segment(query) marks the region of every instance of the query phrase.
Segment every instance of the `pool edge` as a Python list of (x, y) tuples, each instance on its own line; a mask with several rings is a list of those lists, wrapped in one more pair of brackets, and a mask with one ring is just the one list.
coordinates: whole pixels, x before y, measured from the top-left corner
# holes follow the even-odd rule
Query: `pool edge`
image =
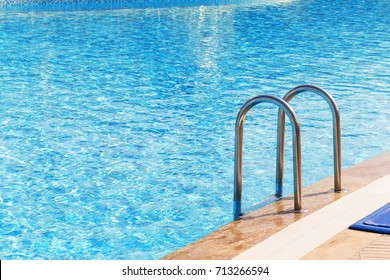
[(384, 176), (389, 174), (390, 166), (390, 151), (382, 154), (343, 170), (342, 175), (342, 186), (347, 192), (333, 193), (333, 176), (330, 176), (307, 187), (302, 190), (302, 202), (303, 208), (308, 212), (297, 213), (293, 212), (293, 198), (289, 196), (282, 199), (246, 215), (240, 220), (231, 222), (202, 238), (163, 257), (162, 260), (222, 260), (231, 259), (302, 218), (347, 195), (371, 183)]

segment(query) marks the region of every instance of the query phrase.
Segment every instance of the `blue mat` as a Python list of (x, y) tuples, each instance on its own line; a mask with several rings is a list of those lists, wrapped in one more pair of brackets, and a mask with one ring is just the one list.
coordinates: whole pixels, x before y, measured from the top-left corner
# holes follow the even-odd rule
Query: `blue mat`
[(384, 234), (390, 234), (390, 203), (389, 203), (362, 219), (357, 222), (349, 227), (351, 229), (366, 231)]

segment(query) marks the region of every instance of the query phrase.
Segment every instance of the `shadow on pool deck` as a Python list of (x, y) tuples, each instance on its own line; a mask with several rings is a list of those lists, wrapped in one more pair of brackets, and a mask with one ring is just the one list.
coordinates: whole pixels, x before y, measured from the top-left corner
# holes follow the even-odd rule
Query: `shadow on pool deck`
[[(274, 235), (294, 223), (328, 205), (366, 186), (390, 173), (390, 151), (344, 170), (342, 174), (342, 186), (347, 192), (333, 193), (333, 176), (326, 178), (303, 189), (302, 203), (303, 207), (308, 212), (296, 213), (292, 212), (293, 208), (293, 197), (287, 197), (258, 210), (248, 214), (238, 220), (223, 226), (205, 237), (162, 258), (168, 260), (178, 259), (197, 260), (205, 259), (214, 260), (221, 260), (232, 259), (261, 242)], [(304, 256), (300, 259), (377, 259), (390, 259), (390, 236), (346, 229), (337, 234)]]

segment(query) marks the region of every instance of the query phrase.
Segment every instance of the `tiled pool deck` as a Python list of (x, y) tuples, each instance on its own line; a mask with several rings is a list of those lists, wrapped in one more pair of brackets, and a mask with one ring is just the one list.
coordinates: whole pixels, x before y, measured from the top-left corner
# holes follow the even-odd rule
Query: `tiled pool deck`
[(333, 193), (333, 177), (326, 178), (308, 187), (303, 190), (302, 204), (306, 212), (296, 213), (292, 212), (293, 204), (292, 197), (287, 197), (263, 208), (248, 214), (239, 220), (228, 224), (205, 237), (164, 257), (163, 259), (186, 259), (195, 260), (206, 259), (215, 260), (238, 259), (310, 259), (314, 260), (383, 259), (390, 259), (390, 236), (347, 229), (349, 225), (364, 217), (390, 201), (390, 152), (388, 152), (342, 171), (342, 186), (347, 191), (340, 193)]

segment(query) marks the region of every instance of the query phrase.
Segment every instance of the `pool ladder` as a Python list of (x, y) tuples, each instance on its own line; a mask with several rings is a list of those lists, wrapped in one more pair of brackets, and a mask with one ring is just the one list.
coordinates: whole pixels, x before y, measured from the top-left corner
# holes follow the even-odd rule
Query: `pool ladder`
[(340, 117), (339, 111), (336, 103), (332, 96), (321, 88), (311, 85), (300, 85), (287, 92), (282, 99), (268, 95), (259, 95), (247, 101), (241, 108), (237, 115), (235, 129), (235, 145), (234, 168), (234, 196), (233, 209), (234, 221), (244, 214), (241, 211), (242, 185), (242, 160), (243, 130), (244, 118), (251, 108), (260, 103), (270, 103), (279, 107), (278, 118), (277, 143), (276, 174), (276, 197), (282, 197), (283, 182), (284, 154), (285, 114), (289, 117), (292, 128), (293, 156), (294, 188), (294, 211), (300, 212), (302, 208), (301, 190), (302, 186), (301, 151), (301, 147), (300, 126), (295, 113), (289, 102), (298, 94), (304, 92), (312, 92), (320, 95), (328, 104), (332, 112), (333, 126), (333, 146), (334, 168), (334, 192), (341, 192), (341, 140)]

